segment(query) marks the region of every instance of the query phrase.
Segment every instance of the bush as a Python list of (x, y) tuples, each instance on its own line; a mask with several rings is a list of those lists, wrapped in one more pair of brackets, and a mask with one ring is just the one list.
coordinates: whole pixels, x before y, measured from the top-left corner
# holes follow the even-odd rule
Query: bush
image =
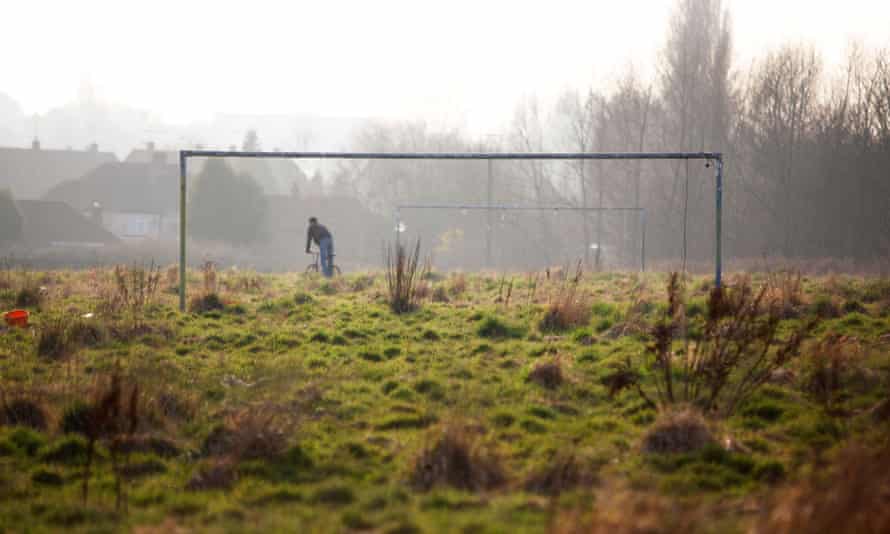
[(647, 347), (647, 367), (655, 382), (654, 395), (650, 395), (638, 382), (636, 389), (649, 405), (662, 408), (678, 403), (693, 404), (705, 412), (718, 412), (727, 417), (773, 376), (776, 371), (798, 356), (802, 341), (816, 325), (816, 321), (809, 321), (783, 339), (779, 334), (782, 312), (781, 308), (766, 300), (767, 286), (755, 292), (747, 279), (742, 279), (734, 289), (714, 288), (710, 294), (707, 317), (702, 325), (697, 344), (687, 344), (687, 353), (678, 359), (673, 352), (677, 333), (682, 331), (685, 301), (678, 274), (672, 272), (668, 286), (668, 305), (661, 319), (652, 330), (653, 344)]
[(592, 313), (592, 306), (589, 296), (579, 291), (579, 277), (561, 287), (557, 295), (550, 302), (544, 316), (540, 322), (539, 327), (542, 332), (557, 332), (585, 326), (589, 323)]

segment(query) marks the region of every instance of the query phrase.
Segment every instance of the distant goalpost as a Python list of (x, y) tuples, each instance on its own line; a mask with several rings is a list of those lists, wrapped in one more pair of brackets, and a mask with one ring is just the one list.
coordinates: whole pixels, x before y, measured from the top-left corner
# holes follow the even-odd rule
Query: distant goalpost
[[(646, 230), (647, 218), (645, 208), (621, 207), (583, 207), (559, 205), (524, 205), (502, 204), (470, 204), (450, 203), (446, 204), (436, 203), (400, 204), (395, 207), (394, 214), (396, 241), (399, 241), (402, 230), (402, 211), (407, 210), (439, 210), (484, 211), (488, 213), (503, 211), (547, 211), (558, 212), (562, 211), (573, 212), (633, 212), (638, 214), (640, 226), (640, 271), (645, 272), (646, 244)], [(486, 265), (491, 265), (491, 240), (492, 224), (490, 218), (487, 222), (486, 257)], [(602, 243), (598, 241), (597, 246), (601, 247)], [(591, 245), (585, 243), (585, 247)]]
[(722, 226), (723, 154), (718, 152), (631, 153), (457, 153), (420, 153), (416, 152), (402, 153), (370, 152), (282, 152), (195, 150), (180, 150), (179, 155), (180, 183), (180, 203), (179, 304), (182, 311), (186, 309), (187, 217), (187, 175), (189, 158), (198, 157), (204, 158), (305, 159), (428, 160), (483, 160), (488, 162), (488, 180), (486, 210), (492, 206), (493, 161), (500, 160), (700, 160), (715, 164), (715, 286), (720, 287), (722, 283)]

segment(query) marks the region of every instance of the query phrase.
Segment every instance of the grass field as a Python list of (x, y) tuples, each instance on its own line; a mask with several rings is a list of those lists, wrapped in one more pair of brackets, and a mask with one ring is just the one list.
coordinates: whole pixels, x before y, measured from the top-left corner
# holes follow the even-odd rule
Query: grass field
[[(746, 531), (764, 523), (791, 489), (807, 488), (814, 474), (825, 473), (857, 444), (886, 446), (890, 392), (890, 281), (842, 276), (817, 278), (753, 275), (751, 287), (768, 286), (760, 306), (777, 309), (776, 342), (765, 349), (769, 359), (798, 331), (807, 330), (800, 347), (732, 407), (725, 392), (705, 414), (659, 395), (658, 325), (682, 315), (665, 349), (674, 360), (710, 339), (706, 326), (713, 307), (707, 278), (688, 279), (681, 313), (668, 300), (667, 275), (540, 273), (534, 275), (430, 274), (421, 283), (417, 310), (393, 314), (382, 274), (354, 274), (330, 281), (298, 275), (206, 270), (190, 272), (191, 312), (178, 312), (175, 272), (132, 268), (109, 271), (0, 272), (0, 310), (25, 306), (32, 313), (29, 329), (0, 327), (0, 531), (167, 531), (577, 532)], [(679, 393), (686, 371), (679, 367), (669, 371)], [(745, 367), (729, 368), (731, 393)], [(858, 510), (845, 511), (849, 527)]]

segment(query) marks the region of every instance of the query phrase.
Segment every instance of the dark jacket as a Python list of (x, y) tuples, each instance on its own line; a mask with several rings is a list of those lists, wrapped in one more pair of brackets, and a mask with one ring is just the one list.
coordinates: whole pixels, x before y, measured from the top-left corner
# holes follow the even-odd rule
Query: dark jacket
[(310, 249), (312, 241), (316, 243), (316, 245), (320, 245), (320, 241), (325, 238), (332, 239), (332, 236), (326, 227), (321, 224), (310, 224), (307, 231), (306, 251), (308, 252)]

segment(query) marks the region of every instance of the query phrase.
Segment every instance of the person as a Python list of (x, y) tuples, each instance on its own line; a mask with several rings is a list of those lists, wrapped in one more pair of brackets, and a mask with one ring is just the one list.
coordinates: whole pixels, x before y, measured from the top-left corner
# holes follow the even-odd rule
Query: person
[(306, 252), (310, 254), (311, 245), (314, 240), (319, 249), (322, 272), (324, 276), (329, 278), (333, 276), (333, 257), (334, 253), (333, 238), (329, 230), (323, 225), (318, 222), (317, 218), (313, 216), (309, 220), (309, 226), (307, 231)]

